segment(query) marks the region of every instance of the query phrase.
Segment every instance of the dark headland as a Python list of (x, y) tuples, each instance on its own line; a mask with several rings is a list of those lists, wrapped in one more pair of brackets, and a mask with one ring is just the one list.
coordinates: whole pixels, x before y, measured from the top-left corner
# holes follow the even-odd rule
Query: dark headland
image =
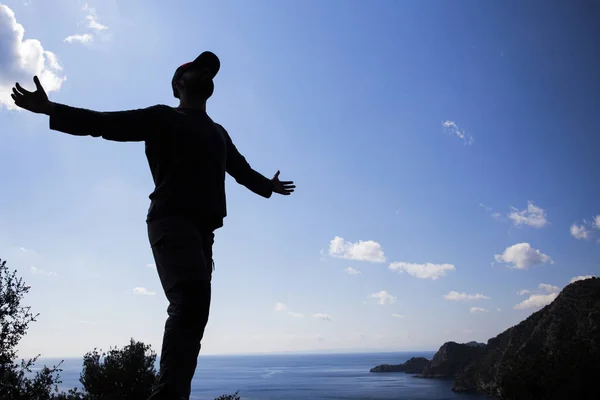
[(453, 391), (479, 393), (502, 399), (600, 399), (600, 386), (597, 381), (600, 376), (600, 278), (591, 278), (572, 283), (565, 287), (554, 301), (511, 328), (488, 340), (487, 344), (472, 342), (461, 344), (453, 342), (444, 343), (430, 361), (424, 358), (413, 358), (401, 365), (381, 365), (374, 368), (370, 372), (404, 372), (414, 374), (421, 378), (454, 379)]

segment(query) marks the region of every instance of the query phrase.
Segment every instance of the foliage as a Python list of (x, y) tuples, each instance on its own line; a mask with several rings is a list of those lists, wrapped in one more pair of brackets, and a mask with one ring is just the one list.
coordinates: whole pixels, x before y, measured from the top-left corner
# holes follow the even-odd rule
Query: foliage
[[(29, 291), (30, 287), (25, 285), (22, 278), (17, 277), (16, 271), (9, 272), (6, 262), (0, 259), (0, 399), (23, 400), (39, 400), (54, 399), (58, 391), (58, 386), (61, 382), (58, 373), (61, 369), (57, 365), (50, 368), (45, 366), (31, 378), (32, 368), (39, 356), (16, 363), (17, 355), (16, 347), (25, 334), (29, 324), (36, 321), (38, 314), (34, 315), (30, 312), (30, 308), (21, 304), (24, 295)], [(60, 400), (75, 400), (76, 398), (64, 397)]]
[(99, 353), (96, 349), (84, 355), (83, 368), (80, 380), (90, 400), (101, 399), (105, 397), (120, 399), (145, 399), (150, 396), (152, 389), (158, 378), (155, 367), (156, 355), (149, 346), (131, 339), (130, 344), (121, 349), (112, 348), (106, 353)]
[(239, 391), (231, 395), (222, 395), (215, 399), (216, 400), (241, 400), (240, 396), (238, 395)]
[[(84, 390), (76, 388), (61, 393), (57, 386), (62, 383), (59, 375), (61, 362), (57, 365), (50, 367), (45, 366), (33, 376), (32, 368), (39, 356), (16, 363), (17, 355), (16, 347), (26, 333), (29, 323), (34, 322), (39, 314), (33, 315), (28, 307), (21, 304), (23, 298), (30, 288), (24, 284), (22, 278), (17, 277), (16, 271), (9, 272), (5, 261), (0, 260), (0, 399), (21, 400), (143, 400), (149, 397), (158, 377), (155, 367), (156, 355), (149, 346), (131, 339), (129, 344), (120, 349), (112, 348), (106, 353), (94, 350), (85, 354), (80, 381)], [(241, 400), (237, 392), (232, 395), (222, 395), (215, 400)]]

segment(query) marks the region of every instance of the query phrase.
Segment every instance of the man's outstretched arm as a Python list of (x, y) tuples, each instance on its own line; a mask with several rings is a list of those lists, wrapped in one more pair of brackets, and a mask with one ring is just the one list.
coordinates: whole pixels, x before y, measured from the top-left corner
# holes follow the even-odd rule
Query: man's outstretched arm
[(293, 192), (295, 187), (292, 181), (279, 181), (279, 170), (272, 179), (266, 178), (265, 176), (254, 170), (236, 148), (227, 132), (223, 127), (219, 125), (225, 135), (227, 146), (227, 159), (226, 170), (238, 183), (246, 187), (253, 192), (266, 198), (268, 198), (274, 193), (285, 195), (289, 195)]
[(49, 125), (50, 129), (78, 136), (86, 136), (101, 137), (108, 140), (125, 142), (126, 141), (143, 141), (149, 139), (159, 131), (166, 106), (158, 105), (136, 110), (102, 112), (68, 106), (63, 104), (50, 102), (36, 75), (34, 82), (37, 90), (33, 92), (25, 90), (17, 82), (11, 95), (16, 105), (32, 112), (50, 116)]

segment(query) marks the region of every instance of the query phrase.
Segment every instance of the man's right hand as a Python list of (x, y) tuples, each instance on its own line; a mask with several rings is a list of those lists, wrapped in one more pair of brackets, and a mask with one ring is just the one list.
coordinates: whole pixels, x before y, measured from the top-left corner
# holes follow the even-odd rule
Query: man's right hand
[(37, 91), (31, 92), (25, 89), (18, 83), (12, 89), (11, 97), (16, 105), (31, 112), (50, 115), (53, 107), (53, 103), (49, 101), (48, 97), (37, 76), (33, 78)]

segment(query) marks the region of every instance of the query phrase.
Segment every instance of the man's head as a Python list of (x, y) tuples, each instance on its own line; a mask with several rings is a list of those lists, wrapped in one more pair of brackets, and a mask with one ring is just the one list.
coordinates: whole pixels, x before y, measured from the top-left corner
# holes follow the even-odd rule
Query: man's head
[(213, 52), (205, 51), (197, 57), (194, 61), (186, 63), (177, 68), (172, 79), (173, 96), (181, 100), (184, 98), (198, 100), (207, 100), (212, 94), (214, 90), (214, 86), (213, 79), (220, 69), (220, 62), (217, 56)]

